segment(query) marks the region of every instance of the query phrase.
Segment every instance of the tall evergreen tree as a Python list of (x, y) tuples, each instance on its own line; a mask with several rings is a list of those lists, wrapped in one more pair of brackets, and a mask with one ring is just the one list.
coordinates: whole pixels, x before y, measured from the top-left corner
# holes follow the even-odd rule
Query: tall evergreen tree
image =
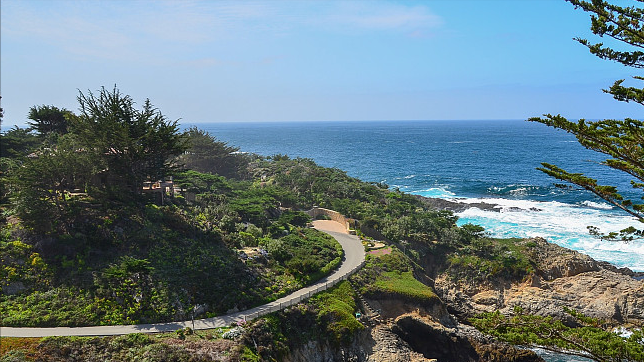
[[(610, 156), (602, 163), (613, 169), (621, 171), (633, 178), (631, 182), (632, 186), (640, 192), (644, 191), (644, 124), (641, 120), (628, 118), (621, 120), (608, 119), (592, 122), (581, 119), (576, 122), (570, 121), (560, 115), (545, 114), (543, 118), (530, 118), (529, 121), (539, 122), (574, 134), (580, 144), (587, 148)], [(591, 31), (600, 37), (612, 39), (620, 49), (599, 43), (592, 43), (586, 39), (576, 38), (578, 42), (587, 47), (591, 53), (602, 59), (611, 60), (636, 69), (644, 68), (644, 19), (644, 9), (636, 6), (619, 6), (600, 0), (585, 1), (575, 0), (566, 0), (591, 15)], [(627, 198), (614, 185), (602, 185), (595, 179), (588, 177), (581, 173), (571, 173), (550, 163), (542, 163), (540, 170), (557, 179), (569, 182), (591, 192), (618, 208), (644, 222), (644, 203)], [(625, 79), (615, 81), (610, 88), (603, 90), (619, 101), (634, 102), (644, 106), (644, 88), (624, 85)], [(601, 234), (596, 228), (590, 227), (591, 233), (607, 238), (620, 237), (625, 240), (644, 235), (644, 231), (630, 228), (618, 232), (612, 232), (607, 235)], [(637, 83), (644, 80), (644, 76), (636, 75), (632, 78)], [(644, 0), (635, 0), (639, 4)]]
[(141, 193), (143, 182), (150, 180), (155, 181), (166, 176), (172, 165), (173, 158), (183, 153), (186, 147), (185, 137), (178, 131), (177, 121), (170, 121), (146, 99), (141, 109), (135, 109), (135, 103), (131, 97), (123, 94), (115, 87), (112, 91), (102, 88), (97, 95), (91, 92), (79, 94), (78, 99), (80, 106), (79, 115), (71, 118), (72, 129), (86, 149), (92, 149), (103, 160), (106, 166), (104, 173), (108, 182), (105, 186), (109, 189), (128, 190), (135, 193)]
[(217, 174), (227, 177), (238, 177), (243, 173), (242, 170), (248, 163), (247, 156), (238, 152), (240, 148), (229, 145), (225, 142), (217, 140), (216, 138), (207, 132), (196, 127), (191, 127), (185, 134), (189, 143), (189, 147), (181, 159), (186, 168), (195, 170), (201, 172)]
[(32, 121), (27, 123), (40, 135), (44, 136), (51, 133), (64, 134), (68, 132), (68, 118), (72, 115), (70, 111), (53, 106), (42, 105), (42, 106), (32, 106), (27, 117)]
[(55, 144), (45, 144), (31, 157), (26, 159), (21, 167), (16, 167), (6, 180), (10, 188), (17, 187), (16, 207), (18, 214), (26, 225), (41, 231), (49, 231), (53, 224), (60, 223), (64, 224), (68, 221), (65, 216), (68, 210), (69, 193), (74, 191), (85, 192), (92, 175), (101, 168), (100, 161), (95, 154), (84, 149), (74, 134), (67, 134), (58, 138)]

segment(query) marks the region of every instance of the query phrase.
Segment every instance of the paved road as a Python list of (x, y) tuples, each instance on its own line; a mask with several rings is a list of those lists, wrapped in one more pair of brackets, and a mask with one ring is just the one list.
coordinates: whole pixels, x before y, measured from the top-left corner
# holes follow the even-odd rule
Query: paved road
[(119, 335), (133, 333), (147, 333), (166, 332), (188, 327), (198, 330), (229, 326), (234, 323), (244, 320), (249, 320), (268, 313), (276, 311), (297, 303), (333, 285), (353, 271), (359, 269), (364, 261), (365, 257), (364, 249), (358, 237), (347, 234), (339, 223), (332, 221), (315, 221), (314, 227), (331, 235), (341, 244), (345, 254), (345, 258), (339, 268), (329, 276), (308, 287), (300, 289), (289, 295), (270, 303), (247, 310), (227, 315), (199, 320), (191, 321), (133, 325), (78, 327), (30, 328), (0, 327), (0, 337), (34, 337), (57, 336), (96, 336)]

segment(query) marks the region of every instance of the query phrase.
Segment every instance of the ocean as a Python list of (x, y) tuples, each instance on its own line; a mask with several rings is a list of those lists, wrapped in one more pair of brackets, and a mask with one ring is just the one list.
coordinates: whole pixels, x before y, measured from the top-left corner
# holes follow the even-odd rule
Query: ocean
[(557, 188), (558, 181), (537, 170), (541, 162), (552, 163), (572, 172), (583, 172), (605, 184), (618, 185), (627, 195), (637, 197), (630, 185), (630, 179), (600, 164), (602, 156), (579, 145), (573, 135), (536, 123), (520, 121), (379, 121), (272, 123), (204, 123), (195, 125), (209, 132), (218, 139), (245, 151), (267, 156), (279, 154), (312, 159), (322, 166), (339, 168), (364, 181), (382, 182), (408, 193), (467, 202), (485, 202), (499, 205), (497, 212), (471, 208), (459, 213), (459, 224), (470, 223), (482, 225), (492, 237), (543, 237), (550, 241), (621, 267), (628, 267), (635, 271), (644, 271), (644, 241), (618, 242), (600, 240), (588, 234), (587, 226), (594, 225), (606, 232), (620, 230), (629, 226), (644, 227), (641, 223), (586, 191)]

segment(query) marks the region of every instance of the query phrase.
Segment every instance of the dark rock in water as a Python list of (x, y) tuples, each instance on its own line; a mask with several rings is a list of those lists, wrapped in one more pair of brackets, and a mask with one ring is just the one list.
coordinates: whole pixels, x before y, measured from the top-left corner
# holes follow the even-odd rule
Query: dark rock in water
[(482, 210), (489, 211), (500, 212), (500, 206), (496, 204), (482, 202), (474, 203), (469, 203), (447, 200), (435, 198), (430, 198), (418, 195), (412, 195), (425, 204), (430, 206), (436, 209), (443, 210), (449, 210), (455, 212), (459, 212), (464, 211), (470, 208), (478, 208)]
[[(477, 208), (485, 211), (500, 212), (502, 208), (497, 204), (482, 202), (471, 203), (461, 202), (457, 201), (460, 199), (448, 200), (436, 198), (431, 198), (418, 195), (412, 195), (425, 204), (439, 210), (448, 210), (454, 212), (461, 212), (471, 208)], [(518, 207), (511, 207), (504, 210), (518, 212), (526, 210)], [(527, 210), (535, 212), (540, 212), (544, 210), (534, 207), (527, 209)]]

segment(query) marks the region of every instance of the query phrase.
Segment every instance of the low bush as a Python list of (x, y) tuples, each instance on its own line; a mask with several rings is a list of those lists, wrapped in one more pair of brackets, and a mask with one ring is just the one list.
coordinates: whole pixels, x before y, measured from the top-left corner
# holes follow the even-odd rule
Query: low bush
[(355, 313), (358, 309), (355, 299), (356, 295), (351, 285), (348, 281), (342, 281), (334, 287), (311, 298), (311, 301), (315, 306), (318, 312), (317, 316), (319, 324), (325, 327), (329, 339), (337, 343), (348, 343), (357, 331), (365, 328), (355, 317)]

